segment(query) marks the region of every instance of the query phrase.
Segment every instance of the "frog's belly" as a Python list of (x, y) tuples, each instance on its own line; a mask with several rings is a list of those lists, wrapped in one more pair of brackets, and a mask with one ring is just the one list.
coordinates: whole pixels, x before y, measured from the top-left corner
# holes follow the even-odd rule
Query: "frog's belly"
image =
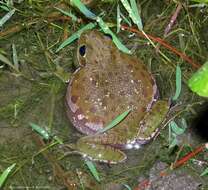
[(66, 98), (67, 102), (67, 109), (68, 115), (73, 125), (80, 131), (85, 134), (93, 134), (104, 127), (114, 119), (120, 114), (129, 109), (131, 109), (134, 114), (134, 121), (129, 125), (136, 124), (138, 127), (138, 124), (145, 111), (150, 108), (154, 100), (155, 100), (156, 88), (154, 81), (149, 73), (145, 70), (140, 69), (137, 73), (132, 72), (131, 68), (118, 68), (121, 70), (114, 70), (114, 72), (97, 71), (87, 71), (87, 69), (81, 69), (77, 71), (73, 76), (68, 87), (67, 92)]

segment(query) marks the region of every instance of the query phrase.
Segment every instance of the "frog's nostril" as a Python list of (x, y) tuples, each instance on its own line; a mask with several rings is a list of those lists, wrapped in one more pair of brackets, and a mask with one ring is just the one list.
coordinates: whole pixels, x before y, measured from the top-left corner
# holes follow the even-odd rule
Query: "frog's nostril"
[(86, 51), (86, 47), (87, 46), (83, 45), (79, 48), (79, 52), (81, 56), (85, 56)]

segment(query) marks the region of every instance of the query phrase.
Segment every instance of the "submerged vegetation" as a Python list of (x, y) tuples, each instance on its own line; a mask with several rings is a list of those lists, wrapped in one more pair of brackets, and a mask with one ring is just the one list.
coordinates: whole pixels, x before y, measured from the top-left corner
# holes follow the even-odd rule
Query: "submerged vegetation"
[[(208, 139), (206, 135), (202, 137), (194, 130), (198, 125), (193, 122), (201, 110), (207, 110), (207, 99), (199, 96), (191, 91), (188, 86), (195, 86), (189, 80), (194, 73), (207, 61), (208, 37), (207, 29), (208, 25), (208, 6), (206, 0), (182, 1), (157, 0), (127, 1), (98, 1), (86, 9), (75, 3), (71, 5), (73, 1), (39, 0), (34, 1), (30, 0), (21, 1), (3, 0), (0, 4), (0, 150), (1, 154), (0, 163), (0, 189), (4, 184), (4, 189), (31, 188), (60, 189), (64, 187), (68, 189), (125, 189), (140, 190), (145, 189), (145, 184), (151, 185), (148, 179), (149, 171), (157, 161), (165, 162), (169, 166), (157, 176), (170, 175), (176, 171), (184, 171), (192, 176), (201, 184), (199, 189), (208, 189), (208, 174), (207, 145)], [(75, 142), (80, 136), (67, 119), (65, 105), (64, 106), (67, 82), (78, 66), (75, 60), (76, 40), (83, 30), (88, 30), (94, 28), (101, 29), (106, 33), (110, 33), (113, 40), (122, 51), (134, 54), (141, 58), (156, 79), (161, 97), (172, 98), (173, 108), (159, 136), (154, 141), (140, 149), (127, 151), (128, 159), (125, 163), (111, 166), (94, 162), (84, 161), (80, 155), (72, 154), (64, 144)], [(203, 74), (205, 78), (199, 82), (206, 84), (207, 73)], [(114, 124), (120, 121), (114, 120)], [(108, 128), (112, 128), (112, 122)], [(128, 110), (123, 114), (128, 114)]]

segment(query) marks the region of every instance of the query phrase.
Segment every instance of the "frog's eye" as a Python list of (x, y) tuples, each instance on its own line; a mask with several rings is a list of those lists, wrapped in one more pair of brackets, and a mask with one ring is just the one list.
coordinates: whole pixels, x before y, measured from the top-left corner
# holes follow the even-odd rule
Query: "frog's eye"
[(105, 36), (111, 40), (112, 40), (112, 36), (111, 35), (106, 33), (105, 35), (104, 33)]
[(86, 47), (87, 46), (83, 45), (79, 48), (79, 51), (80, 55), (84, 57), (86, 52)]

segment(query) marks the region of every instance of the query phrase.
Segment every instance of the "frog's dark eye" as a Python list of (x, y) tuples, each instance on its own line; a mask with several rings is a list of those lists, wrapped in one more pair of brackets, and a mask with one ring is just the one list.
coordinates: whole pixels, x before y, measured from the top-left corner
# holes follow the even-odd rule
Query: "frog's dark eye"
[(112, 40), (112, 36), (109, 34), (104, 34), (106, 37)]
[(87, 46), (83, 45), (79, 48), (79, 52), (81, 56), (85, 56), (86, 51), (86, 47)]

